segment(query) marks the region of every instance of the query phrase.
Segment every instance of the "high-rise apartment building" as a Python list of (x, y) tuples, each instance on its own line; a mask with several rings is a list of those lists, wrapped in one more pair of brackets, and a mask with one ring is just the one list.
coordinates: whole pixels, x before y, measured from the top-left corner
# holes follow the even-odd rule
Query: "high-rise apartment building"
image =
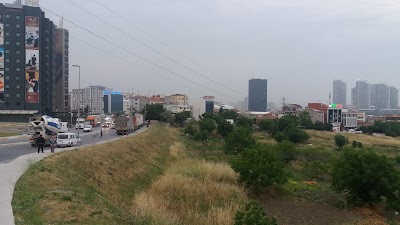
[(352, 94), (351, 92), (352, 100), (352, 105), (353, 105), (359, 109), (369, 109), (370, 107), (370, 86), (368, 82), (366, 81), (357, 81), (356, 83), (356, 87), (352, 88)]
[(252, 79), (250, 80), (249, 81), (249, 90), (248, 105), (249, 105), (248, 109), (249, 111), (258, 112), (266, 112), (267, 110), (267, 92), (268, 80), (266, 79)]
[(388, 109), (390, 106), (390, 90), (388, 86), (384, 84), (371, 84), (370, 87), (370, 107), (372, 107), (376, 109)]
[(50, 115), (55, 111), (58, 96), (56, 90), (57, 77), (55, 76), (57, 68), (57, 64), (55, 59), (56, 49), (56, 27), (53, 22), (46, 18), (44, 12), (38, 7), (32, 7), (19, 4), (0, 4), (0, 112), (0, 120), (16, 121), (30, 116), (34, 113), (38, 113)]
[(62, 28), (62, 20), (59, 28), (56, 29), (56, 53), (55, 51), (56, 65), (55, 84), (56, 100), (53, 106), (53, 111), (57, 111), (66, 112), (70, 111), (70, 106), (68, 93), (69, 91), (69, 34), (68, 30)]
[(398, 89), (394, 87), (390, 87), (390, 109), (397, 109), (399, 108), (398, 104), (399, 100), (399, 93)]
[(346, 83), (340, 80), (336, 80), (334, 81), (333, 82), (333, 103), (338, 104), (345, 106), (347, 105), (347, 87)]
[(72, 91), (71, 102), (71, 107), (72, 111), (77, 112), (80, 104), (80, 110), (85, 110), (83, 109), (88, 108), (90, 114), (95, 114), (100, 115), (104, 113), (104, 101), (103, 97), (104, 93), (104, 89), (100, 87), (100, 88), (96, 86), (91, 86), (87, 88), (80, 89), (80, 93), (78, 89), (73, 89)]

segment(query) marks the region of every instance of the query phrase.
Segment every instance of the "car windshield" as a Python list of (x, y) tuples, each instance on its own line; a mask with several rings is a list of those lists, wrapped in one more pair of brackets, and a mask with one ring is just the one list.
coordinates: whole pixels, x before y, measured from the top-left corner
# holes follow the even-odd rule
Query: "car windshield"
[(91, 128), (93, 126), (89, 125), (85, 125), (85, 128)]
[(58, 139), (68, 139), (68, 135), (66, 134), (60, 134), (62, 135), (58, 135)]

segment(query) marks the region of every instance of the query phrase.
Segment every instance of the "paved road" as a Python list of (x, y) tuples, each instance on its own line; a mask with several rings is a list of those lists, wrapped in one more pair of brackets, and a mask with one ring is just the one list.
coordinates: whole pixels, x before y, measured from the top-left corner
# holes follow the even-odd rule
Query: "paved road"
[[(37, 147), (32, 147), (29, 143), (29, 137), (24, 136), (18, 138), (7, 140), (0, 140), (0, 164), (7, 163), (19, 157), (20, 156), (32, 153), (37, 152)], [(90, 144), (98, 142), (112, 139), (118, 137), (115, 130), (107, 128), (103, 128), (103, 136), (101, 139), (99, 135), (97, 137), (93, 137), (93, 133), (94, 134), (100, 134), (100, 127), (96, 127), (94, 132), (88, 133), (82, 133), (82, 130), (80, 130), (80, 134), (82, 142), (82, 145)], [(69, 132), (77, 133), (77, 130), (73, 129)]]

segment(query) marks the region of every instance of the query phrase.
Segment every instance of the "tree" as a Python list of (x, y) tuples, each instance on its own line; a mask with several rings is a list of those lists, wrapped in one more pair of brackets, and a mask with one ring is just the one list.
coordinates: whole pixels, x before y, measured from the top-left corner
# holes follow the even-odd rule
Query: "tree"
[(190, 112), (186, 111), (183, 112), (175, 114), (175, 121), (179, 126), (183, 126), (185, 122), (189, 117), (190, 119)]
[(252, 201), (248, 202), (243, 210), (239, 211), (235, 214), (235, 221), (234, 225), (278, 225), (276, 219), (272, 218), (268, 218), (263, 209), (256, 201), (252, 200)]
[(325, 128), (324, 124), (320, 121), (316, 121), (314, 125), (314, 129), (320, 131), (324, 131), (325, 129)]
[(296, 152), (294, 143), (286, 140), (283, 140), (283, 141), (279, 143), (276, 145), (276, 149), (280, 156), (281, 160), (287, 163), (296, 159)]
[(339, 150), (343, 149), (341, 148), (344, 147), (347, 142), (347, 140), (345, 136), (340, 134), (336, 134), (338, 135), (335, 135), (334, 139), (335, 143)]
[(204, 131), (199, 131), (194, 134), (194, 139), (197, 141), (206, 141), (208, 138), (209, 134), (207, 130), (202, 130)]
[(261, 120), (258, 124), (259, 128), (263, 131), (268, 132), (271, 128), (274, 122), (273, 120), (263, 119), (265, 120)]
[(204, 131), (205, 129), (208, 133), (212, 133), (216, 128), (216, 125), (214, 121), (214, 120), (207, 118), (200, 120), (199, 124), (200, 130), (200, 131)]
[(238, 120), (236, 119), (239, 117), (238, 113), (232, 110), (222, 110), (224, 111), (220, 114), (223, 118), (228, 119)]
[(324, 129), (325, 131), (329, 131), (332, 132), (333, 130), (333, 125), (331, 123), (327, 123), (325, 124), (324, 125)]
[(252, 126), (254, 123), (255, 122), (251, 119), (250, 119), (242, 116), (238, 118), (236, 122), (236, 125), (240, 127), (252, 127)]
[(332, 178), (332, 186), (335, 191), (346, 193), (347, 201), (352, 204), (361, 203), (366, 203), (370, 204), (375, 203), (382, 203), (383, 199), (386, 203), (386, 206), (390, 208), (400, 209), (400, 197), (399, 193), (400, 185), (400, 176), (398, 171), (390, 161), (384, 156), (380, 156), (371, 150), (359, 151), (355, 151), (347, 148), (340, 157), (333, 163)]
[(307, 141), (310, 137), (305, 131), (299, 128), (294, 126), (291, 126), (285, 129), (283, 133), (286, 138), (285, 139), (290, 141), (294, 143), (303, 143)]
[(146, 120), (158, 120), (158, 122), (161, 118), (161, 114), (166, 111), (165, 110), (161, 104), (156, 104), (152, 105), (146, 105), (146, 106), (142, 113), (145, 113), (146, 117)]
[(173, 114), (171, 113), (173, 112), (167, 111), (163, 112), (160, 115), (160, 121), (163, 122), (173, 123), (175, 118)]
[(256, 193), (260, 192), (262, 188), (274, 185), (280, 185), (284, 184), (287, 180), (287, 174), (284, 168), (284, 163), (280, 160), (276, 156), (271, 150), (272, 146), (266, 146), (260, 147), (251, 149), (247, 149), (243, 151), (241, 155), (234, 159), (229, 162), (231, 166), (235, 172), (239, 173), (239, 177), (238, 181), (253, 189)]
[(225, 121), (220, 124), (218, 124), (218, 129), (217, 127), (218, 134), (219, 134), (223, 137), (227, 137), (232, 131), (233, 133), (234, 127), (231, 123), (227, 122), (229, 121)]
[(313, 129), (314, 127), (314, 125), (312, 121), (311, 116), (308, 112), (305, 111), (301, 113), (300, 112), (299, 119), (300, 126), (305, 127), (307, 129)]
[(256, 145), (256, 141), (252, 135), (252, 132), (250, 128), (246, 127), (238, 127), (226, 137), (225, 142), (225, 152), (228, 154), (238, 154), (242, 152), (246, 149), (255, 147)]

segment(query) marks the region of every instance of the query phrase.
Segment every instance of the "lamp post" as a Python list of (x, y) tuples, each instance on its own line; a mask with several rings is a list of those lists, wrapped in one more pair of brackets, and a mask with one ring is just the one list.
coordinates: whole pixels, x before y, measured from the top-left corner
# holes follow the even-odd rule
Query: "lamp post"
[(74, 67), (78, 67), (79, 71), (78, 90), (78, 118), (77, 116), (78, 120), (78, 141), (80, 138), (80, 122), (79, 124), (80, 114), (81, 100), (81, 96), (80, 79), (80, 73), (81, 75), (80, 69), (80, 65), (71, 65)]

